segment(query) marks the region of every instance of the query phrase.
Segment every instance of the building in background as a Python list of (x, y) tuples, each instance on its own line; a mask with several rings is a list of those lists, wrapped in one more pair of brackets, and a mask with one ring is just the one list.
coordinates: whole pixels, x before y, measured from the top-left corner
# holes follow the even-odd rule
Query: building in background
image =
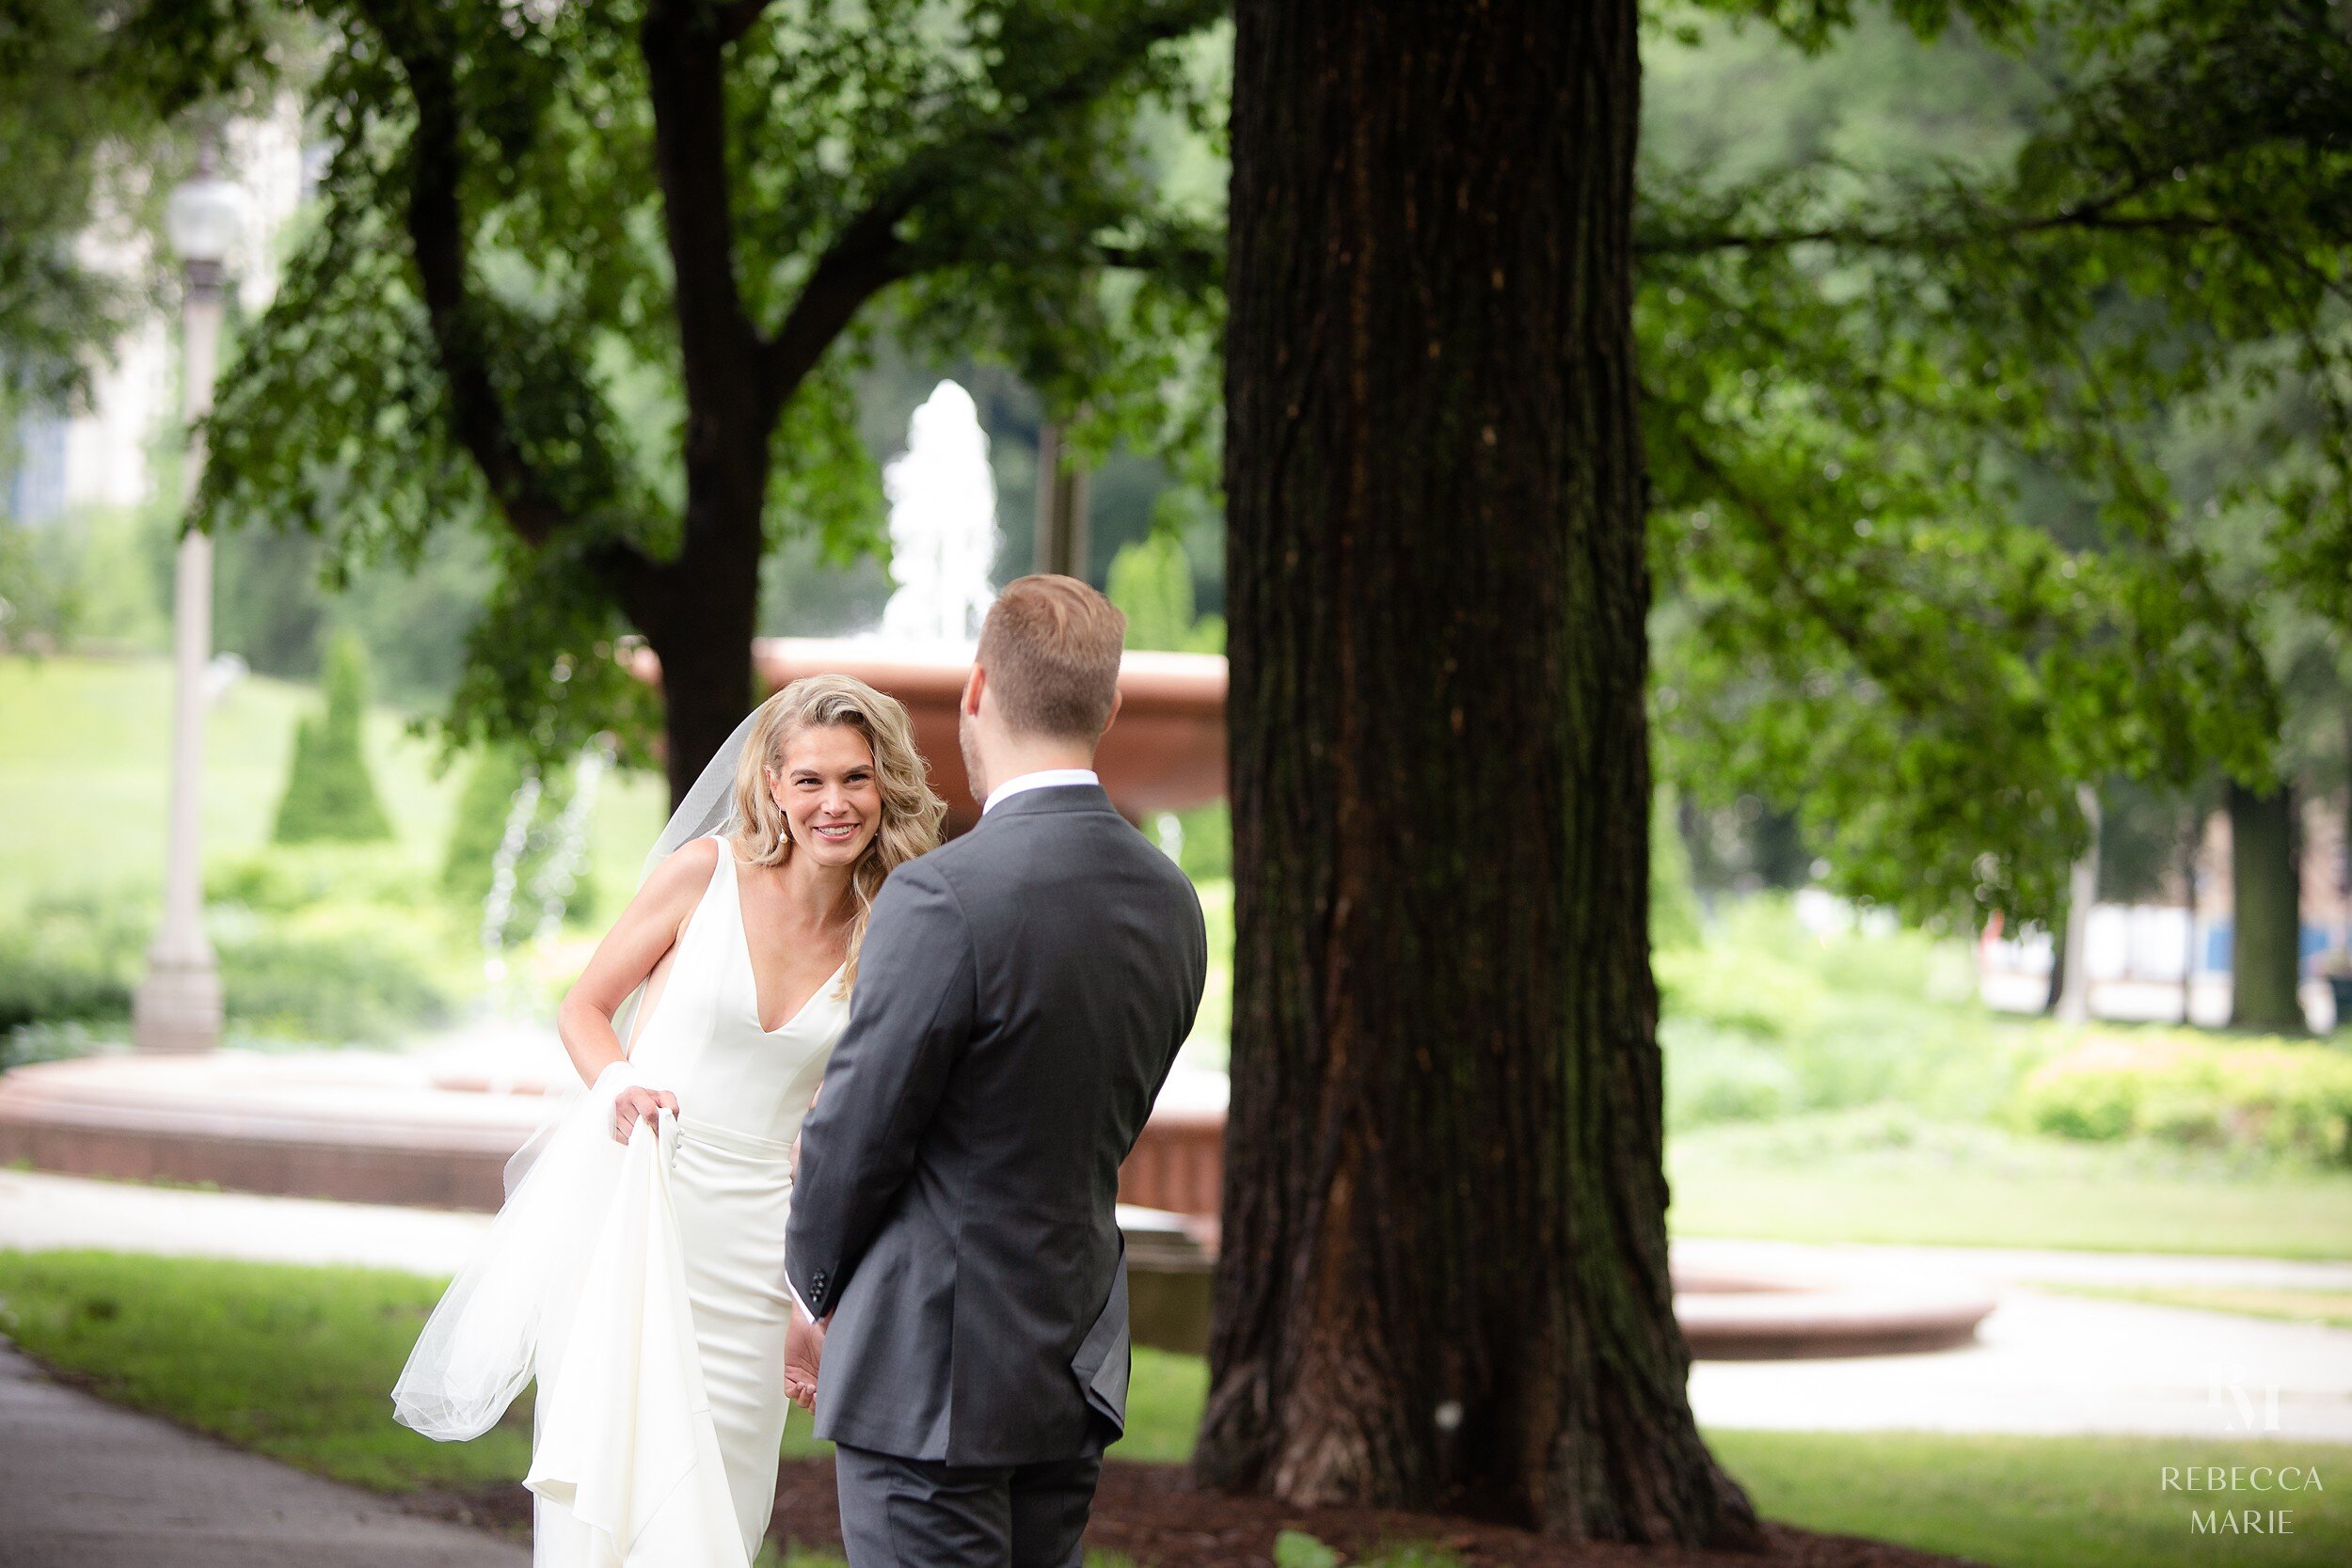
[[(168, 309), (140, 318), (105, 354), (92, 356), (89, 406), (76, 409), (37, 408), (23, 412), (0, 458), (6, 521), (27, 529), (71, 527), (76, 515), (91, 509), (140, 507), (156, 493), (151, 452), (177, 403), (176, 315)], [(287, 94), (268, 119), (232, 121), (222, 136), (222, 172), (245, 188), (252, 219), (249, 239), (229, 264), (237, 312), (250, 316), (266, 308), (279, 278), (284, 227), (314, 185), (324, 150), (305, 148), (299, 102)], [(166, 264), (153, 255), (146, 235), (100, 230), (83, 236), (83, 258), (92, 266), (134, 277)]]

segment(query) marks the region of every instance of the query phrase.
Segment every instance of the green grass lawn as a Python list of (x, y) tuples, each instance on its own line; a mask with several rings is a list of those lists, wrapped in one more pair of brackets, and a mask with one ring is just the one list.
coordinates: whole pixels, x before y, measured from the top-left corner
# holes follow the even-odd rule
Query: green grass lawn
[[(1766, 1515), (1817, 1529), (1884, 1539), (2010, 1568), (2154, 1568), (2221, 1563), (2312, 1568), (2352, 1560), (2352, 1505), (2343, 1491), (2352, 1475), (2352, 1449), (2322, 1444), (2155, 1437), (2075, 1438), (1899, 1433), (1855, 1434), (1709, 1430), (1707, 1440)], [(2316, 1467), (2326, 1490), (2199, 1492), (2163, 1489), (2164, 1469), (2232, 1465)], [(2216, 1509), (2289, 1510), (2291, 1533), (2269, 1536), (2199, 1534), (2190, 1513)]]
[[(172, 699), (171, 666), (157, 658), (0, 657), (0, 900), (12, 907), (43, 896), (103, 896), (160, 889), (165, 847)], [(209, 713), (204, 759), (203, 831), (207, 858), (242, 856), (265, 847), (286, 778), (296, 721), (320, 705), (312, 688), (253, 676), (234, 685)], [(404, 715), (380, 706), (371, 713), (365, 738), (372, 768), (403, 847), (424, 876), (438, 875), (463, 768), (434, 776), (435, 745), (405, 733)], [(592, 831), (590, 857), (600, 885), (625, 892), (635, 885), (641, 859), (667, 815), (665, 785), (650, 773), (608, 779)]]
[[(376, 707), (364, 729), (371, 773), (394, 828), (392, 842), (278, 847), (269, 843), (297, 722), (321, 703), (310, 688), (254, 677), (232, 686), (208, 716), (204, 801), (209, 926), (229, 995), (228, 1043), (392, 1044), (436, 1027), (484, 986), (477, 900), (443, 892), (441, 878), (470, 756), (437, 772), (437, 745), (407, 733), (404, 715)], [(90, 995), (134, 981), (157, 916), (165, 850), (171, 669), (159, 659), (0, 658), (0, 795), (13, 809), (0, 814), (0, 972), (9, 989), (0, 1006), (33, 1021), (36, 1037), (56, 1018), (89, 1018), (88, 1039), (120, 1038), (128, 1022)], [(637, 880), (643, 854), (667, 814), (664, 782), (649, 774), (608, 775), (591, 819), (587, 873), (594, 890), (583, 922), (526, 951), (516, 975), (526, 993), (549, 1009)], [(23, 1052), (34, 1057), (52, 1048), (44, 1036)]]
[[(528, 1467), (531, 1399), (526, 1391), (497, 1428), (469, 1443), (437, 1443), (391, 1421), (389, 1391), (445, 1282), (397, 1271), (158, 1258), (96, 1251), (0, 1252), (0, 1329), (41, 1361), (72, 1375), (106, 1397), (339, 1480), (389, 1493), (429, 1486), (466, 1487), (518, 1479)], [(1200, 1359), (1138, 1349), (1133, 1373), (1130, 1433), (1114, 1453), (1131, 1461), (1175, 1461), (1186, 1457), (1205, 1391), (1205, 1365)], [(783, 1451), (793, 1458), (824, 1452), (803, 1412), (789, 1412)]]
[(107, 1398), (335, 1479), (390, 1493), (429, 1486), (469, 1487), (520, 1478), (529, 1466), (530, 1401), (526, 1393), (499, 1426), (472, 1443), (438, 1444), (392, 1422), (389, 1391), (443, 1282), (394, 1271), (302, 1267), (77, 1251), (0, 1254), (0, 1328), (31, 1354)]
[(2352, 1291), (2278, 1289), (2205, 1288), (2137, 1288), (2043, 1284), (2035, 1288), (2079, 1295), (2103, 1297), (2208, 1311), (2252, 1316), (2352, 1329)]
[(1934, 1122), (1912, 1114), (1873, 1109), (1794, 1117), (1772, 1123), (1714, 1126), (1668, 1137), (1669, 1228), (1677, 1236), (2229, 1254), (2318, 1259), (2352, 1259), (2352, 1171), (2238, 1164), (2170, 1150), (2016, 1135), (1992, 1127)]
[[(311, 1268), (87, 1252), (0, 1253), (0, 1326), (35, 1357), (109, 1398), (330, 1477), (393, 1493), (426, 1486), (474, 1487), (516, 1480), (528, 1466), (528, 1398), (486, 1436), (468, 1444), (437, 1445), (391, 1422), (388, 1393), (441, 1283), (392, 1271)], [(2352, 1449), (2317, 1445), (2215, 1440), (1804, 1433), (1709, 1430), (1708, 1439), (1768, 1516), (1804, 1527), (1887, 1539), (2015, 1568), (2157, 1568), (2220, 1561), (2317, 1565), (2352, 1558), (2352, 1505), (2339, 1501), (2352, 1477), (2337, 1475)], [(1113, 1449), (1114, 1459), (1178, 1461), (1186, 1453), (1206, 1387), (1199, 1360), (1139, 1350), (1131, 1396), (1130, 1438)], [(2189, 1494), (2160, 1487), (2162, 1465), (2315, 1465), (2333, 1492)], [(2292, 1509), (2294, 1534), (2261, 1541), (2196, 1535), (2189, 1511), (2220, 1502)], [(788, 1455), (818, 1450), (797, 1413), (785, 1443)], [(793, 1558), (796, 1568), (815, 1568), (832, 1559)]]

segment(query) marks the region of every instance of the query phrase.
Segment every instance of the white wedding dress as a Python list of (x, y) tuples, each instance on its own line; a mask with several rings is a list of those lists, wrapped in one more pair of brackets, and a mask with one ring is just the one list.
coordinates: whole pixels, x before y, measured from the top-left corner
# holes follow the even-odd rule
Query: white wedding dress
[[(787, 1408), (782, 1370), (790, 1299), (784, 1282), (790, 1147), (849, 1016), (839, 969), (777, 1030), (761, 1028), (733, 851), (722, 835), (715, 867), (628, 1051), (567, 1114), (501, 1211), (483, 1251), (452, 1286), (394, 1391), (397, 1418), (438, 1439), (468, 1438), (487, 1428), (531, 1374), (538, 1381), (532, 1470), (536, 1568), (748, 1568), (771, 1513)], [(674, 1092), (679, 1113), (636, 1128), (626, 1151), (610, 1138), (611, 1102), (624, 1083)]]

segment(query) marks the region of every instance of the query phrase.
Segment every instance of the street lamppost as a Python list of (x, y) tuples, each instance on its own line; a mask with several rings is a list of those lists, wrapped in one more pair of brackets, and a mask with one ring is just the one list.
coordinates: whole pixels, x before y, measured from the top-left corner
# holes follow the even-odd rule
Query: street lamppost
[[(200, 877), (200, 788), (206, 693), (205, 672), (211, 650), (212, 545), (208, 534), (189, 530), (177, 546), (174, 597), (175, 700), (167, 856), (163, 920), (134, 1003), (134, 1039), (143, 1051), (201, 1051), (217, 1045), (222, 1021), (221, 987), (211, 946), (203, 930)], [(201, 476), (204, 453), (199, 423), (211, 408), (226, 259), (244, 226), (246, 201), (241, 189), (217, 175), (209, 143), (199, 150), (196, 174), (172, 194), (167, 211), (167, 238), (183, 267), (183, 411), (187, 432), (183, 472), (183, 508), (191, 501)]]

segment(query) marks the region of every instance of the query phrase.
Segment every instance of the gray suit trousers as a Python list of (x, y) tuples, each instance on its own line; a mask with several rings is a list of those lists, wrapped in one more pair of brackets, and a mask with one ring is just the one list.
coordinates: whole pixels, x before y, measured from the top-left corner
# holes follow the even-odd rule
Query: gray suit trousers
[(846, 1555), (851, 1568), (1081, 1568), (1082, 1540), (1103, 1460), (1099, 1448), (1074, 1458), (1013, 1465), (953, 1465), (835, 1445), (836, 1479)]

